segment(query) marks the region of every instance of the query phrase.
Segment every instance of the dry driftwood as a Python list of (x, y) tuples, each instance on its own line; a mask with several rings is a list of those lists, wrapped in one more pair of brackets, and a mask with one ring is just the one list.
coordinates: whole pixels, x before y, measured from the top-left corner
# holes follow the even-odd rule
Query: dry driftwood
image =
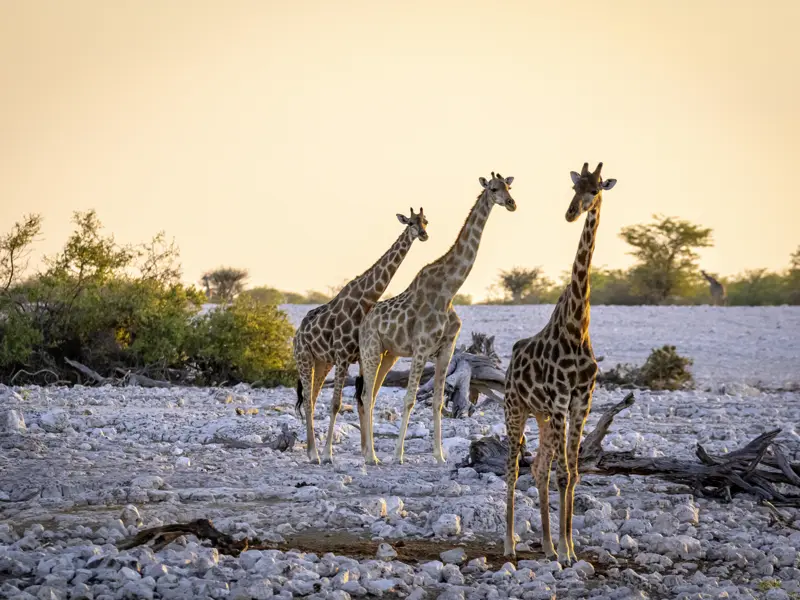
[(121, 374), (124, 385), (129, 386), (135, 386), (149, 388), (165, 388), (172, 387), (172, 383), (166, 381), (156, 380), (139, 373), (123, 370), (118, 368), (117, 372)]
[(90, 368), (78, 362), (68, 358), (64, 358), (65, 363), (94, 382), (99, 385), (110, 384), (114, 385), (137, 386), (149, 388), (164, 388), (173, 386), (170, 382), (156, 380), (139, 373), (118, 368), (116, 370), (121, 376), (120, 378), (110, 377), (104, 377)]
[(193, 535), (199, 539), (210, 541), (221, 553), (236, 556), (247, 549), (249, 542), (247, 538), (238, 541), (216, 529), (209, 519), (199, 519), (188, 523), (168, 525), (146, 529), (139, 532), (136, 536), (121, 541), (118, 545), (119, 550), (127, 550), (152, 542), (154, 552), (162, 549), (179, 537), (185, 535)]
[[(453, 355), (445, 381), (445, 407), (448, 411), (450, 416), (457, 418), (471, 414), (474, 410), (476, 402), (481, 393), (493, 400), (501, 402), (504, 388), (505, 372), (498, 368), (490, 357), (462, 352)], [(433, 395), (433, 377), (419, 387), (417, 401), (430, 403)]]
[[(505, 372), (501, 367), (501, 362), (494, 348), (494, 336), (472, 331), (472, 341), (469, 347), (462, 347), (456, 350), (448, 366), (445, 385), (445, 408), (448, 416), (457, 417), (465, 416), (473, 412), (477, 401), (481, 394), (493, 401), (501, 402), (504, 388)], [(423, 371), (416, 401), (430, 403), (432, 398), (434, 381), (434, 366), (428, 364)], [(393, 370), (388, 373), (382, 385), (384, 387), (406, 387), (408, 383), (409, 370)], [(348, 377), (345, 381), (346, 386), (354, 386), (356, 377)], [(323, 387), (332, 387), (332, 381), (326, 381)]]
[(64, 358), (65, 363), (82, 374), (100, 385), (104, 384), (109, 380), (102, 376), (95, 371), (76, 361), (74, 361), (68, 358)]
[(288, 425), (284, 423), (278, 436), (272, 440), (264, 443), (247, 442), (240, 440), (235, 440), (229, 439), (215, 435), (212, 440), (212, 443), (223, 445), (230, 448), (239, 449), (248, 449), (267, 448), (283, 452), (293, 449), (297, 439), (297, 433), (289, 429)]
[[(611, 452), (603, 450), (602, 443), (615, 415), (632, 405), (635, 400), (630, 392), (624, 400), (608, 409), (601, 417), (595, 429), (585, 437), (581, 449), (579, 470), (583, 473), (602, 475), (629, 475), (652, 476), (663, 480), (688, 486), (698, 496), (718, 498), (728, 502), (735, 494), (746, 493), (756, 496), (760, 501), (768, 501), (777, 506), (800, 507), (800, 464), (791, 464), (779, 444), (773, 443), (781, 429), (765, 432), (740, 449), (722, 456), (711, 456), (699, 443), (696, 450), (697, 462), (668, 457), (637, 457), (635, 451)], [(490, 437), (472, 442), (469, 456), (458, 466), (470, 466), (481, 472), (492, 472), (500, 476), (504, 475), (508, 446), (507, 439)], [(788, 487), (779, 490), (776, 485)]]

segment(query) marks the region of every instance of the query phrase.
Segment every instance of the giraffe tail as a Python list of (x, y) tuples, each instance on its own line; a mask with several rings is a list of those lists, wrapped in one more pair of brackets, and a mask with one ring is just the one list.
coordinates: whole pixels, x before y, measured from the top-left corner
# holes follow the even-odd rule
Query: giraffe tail
[(363, 406), (363, 399), (362, 399), (364, 387), (364, 377), (360, 374), (356, 377), (355, 384), (355, 391), (354, 395), (359, 405), (359, 406)]
[(297, 385), (297, 400), (295, 406), (296, 413), (299, 419), (303, 419), (303, 414), (302, 410), (303, 404), (303, 389), (302, 380), (298, 378)]

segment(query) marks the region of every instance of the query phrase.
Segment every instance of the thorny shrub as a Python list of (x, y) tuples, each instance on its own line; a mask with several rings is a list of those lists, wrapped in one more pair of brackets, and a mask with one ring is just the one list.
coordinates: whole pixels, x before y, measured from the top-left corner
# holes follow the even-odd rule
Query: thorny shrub
[(28, 375), (45, 369), (68, 381), (80, 381), (75, 371), (66, 366), (66, 358), (81, 363), (107, 377), (133, 370), (155, 378), (191, 383), (257, 381), (267, 384), (275, 382), (285, 372), (292, 373), (290, 342), (293, 331), (283, 311), (246, 301), (218, 309), (210, 315), (198, 316), (204, 297), (201, 291), (179, 282), (178, 250), (159, 233), (148, 245), (121, 245), (102, 233), (102, 226), (93, 211), (74, 214), (75, 229), (60, 253), (45, 259), (43, 271), (24, 279), (26, 254), (40, 232), (41, 220), (33, 215), (0, 239), (0, 382), (9, 382), (14, 375), (25, 374), (14, 383), (38, 383), (49, 379)]

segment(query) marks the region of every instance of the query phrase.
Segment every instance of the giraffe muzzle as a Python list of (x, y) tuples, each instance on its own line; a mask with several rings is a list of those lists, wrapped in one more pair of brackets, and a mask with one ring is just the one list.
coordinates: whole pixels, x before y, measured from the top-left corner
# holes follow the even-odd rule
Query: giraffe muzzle
[(511, 198), (509, 198), (505, 203), (505, 207), (506, 207), (508, 211), (513, 212), (516, 210), (517, 206), (515, 201)]

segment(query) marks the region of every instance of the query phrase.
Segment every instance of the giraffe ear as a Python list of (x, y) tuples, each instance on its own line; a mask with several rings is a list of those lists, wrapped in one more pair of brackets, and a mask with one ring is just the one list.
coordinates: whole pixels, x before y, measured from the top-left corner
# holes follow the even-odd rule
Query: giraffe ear
[(484, 188), (485, 188), (488, 186), (488, 182), (484, 177), (480, 177), (479, 180), (480, 185)]
[(402, 214), (398, 214), (396, 216), (401, 223), (406, 225), (409, 224), (410, 220), (409, 218)]
[(608, 190), (612, 189), (615, 185), (617, 181), (616, 179), (607, 179), (602, 182), (601, 186), (604, 190)]
[(506, 185), (510, 186), (514, 180), (514, 177), (512, 176), (508, 177), (505, 180)]
[(577, 172), (571, 171), (570, 174), (573, 184), (577, 184), (580, 178), (580, 176)]

